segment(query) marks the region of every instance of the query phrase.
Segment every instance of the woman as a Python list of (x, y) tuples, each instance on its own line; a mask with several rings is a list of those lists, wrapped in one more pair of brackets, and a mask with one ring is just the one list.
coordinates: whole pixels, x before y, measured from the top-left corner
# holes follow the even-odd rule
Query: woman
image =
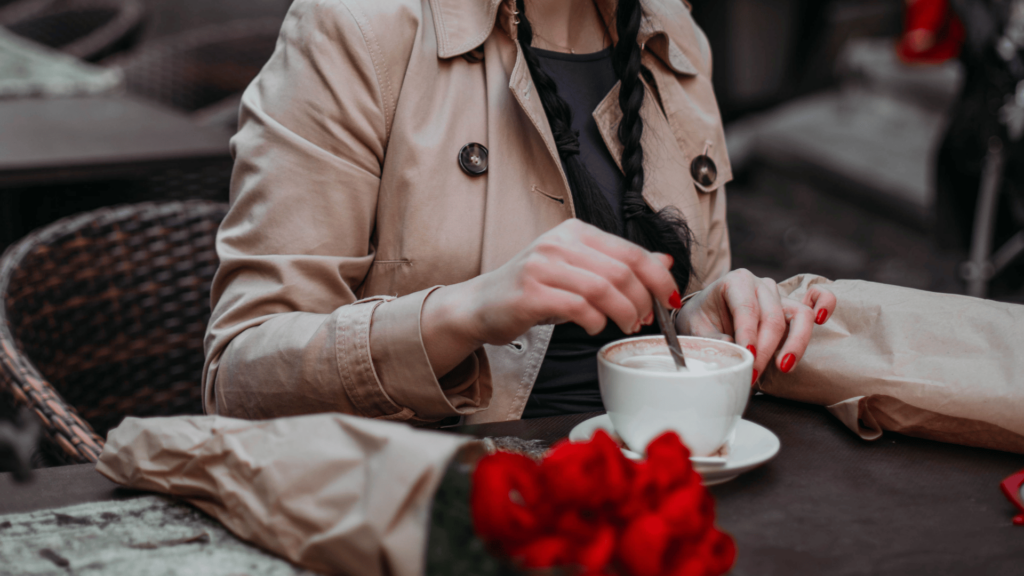
[(723, 186), (731, 177), (721, 123), (712, 92), (708, 44), (679, 0), (395, 0), (296, 0), (283, 27), (277, 51), (243, 98), (240, 133), (231, 142), (236, 159), (231, 208), (217, 239), (221, 264), (213, 286), (214, 313), (208, 330), (204, 398), (207, 411), (252, 419), (329, 410), (424, 423), (462, 415), (473, 423), (499, 420), (600, 408), (594, 354), (601, 343), (653, 328), (652, 297), (679, 311), (676, 320), (680, 333), (731, 339), (755, 352), (758, 373), (773, 360), (783, 372), (793, 370), (806, 348), (814, 322), (823, 323), (835, 308), (835, 296), (816, 286), (801, 303), (781, 298), (774, 284), (743, 271), (730, 272)]

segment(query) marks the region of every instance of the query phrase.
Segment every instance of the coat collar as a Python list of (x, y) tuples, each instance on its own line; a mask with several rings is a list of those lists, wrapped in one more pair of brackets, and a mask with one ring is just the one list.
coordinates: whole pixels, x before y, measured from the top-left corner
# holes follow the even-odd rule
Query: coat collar
[[(496, 25), (514, 40), (516, 35), (515, 0), (430, 0), (438, 46), (438, 57), (444, 59), (460, 56), (480, 46), (492, 33)], [(643, 0), (645, 16), (638, 38), (642, 45), (653, 53), (677, 74), (696, 75), (698, 70), (693, 63), (694, 59), (702, 60), (700, 39), (685, 6), (674, 0)], [(595, 0), (613, 37), (615, 36), (614, 15), (617, 0)], [(684, 18), (678, 18), (681, 11), (686, 13)]]

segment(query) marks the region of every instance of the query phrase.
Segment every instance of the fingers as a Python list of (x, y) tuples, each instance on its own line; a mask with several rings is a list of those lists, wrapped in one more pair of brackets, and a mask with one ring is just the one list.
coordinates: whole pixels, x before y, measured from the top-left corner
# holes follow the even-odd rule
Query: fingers
[(573, 322), (584, 328), (588, 334), (593, 335), (600, 333), (606, 326), (608, 318), (604, 313), (596, 308), (584, 297), (574, 292), (548, 287), (544, 287), (539, 294), (540, 297), (533, 300), (534, 306), (539, 309), (531, 311), (535, 317), (543, 317), (553, 310), (558, 311), (549, 317), (545, 323), (552, 323)]
[(812, 309), (814, 313), (815, 323), (819, 325), (824, 324), (834, 313), (837, 303), (837, 297), (827, 288), (820, 285), (813, 285), (807, 291), (803, 299), (802, 304)]
[(754, 380), (765, 370), (783, 338), (787, 328), (787, 319), (777, 287), (774, 281), (770, 279), (760, 279), (756, 292), (761, 311), (759, 327), (757, 337), (754, 367), (755, 373)]
[(586, 245), (628, 266), (647, 290), (661, 301), (668, 309), (679, 308), (681, 304), (680, 289), (686, 287), (677, 287), (669, 269), (672, 264), (672, 258), (667, 255), (649, 252), (641, 247), (617, 236), (603, 232), (595, 227), (583, 224), (587, 227), (579, 232), (579, 238)]
[(802, 358), (810, 342), (816, 318), (813, 309), (803, 303), (784, 297), (782, 304), (788, 323), (788, 333), (784, 342), (776, 355), (776, 363), (778, 368), (785, 373), (791, 372)]
[[(616, 323), (625, 334), (638, 332), (644, 316), (650, 315), (651, 303), (650, 297), (629, 269), (619, 264), (626, 272), (619, 271), (614, 262), (596, 262), (599, 272), (592, 271), (587, 265), (595, 265), (594, 261), (586, 261), (579, 265), (552, 264), (547, 262), (540, 264), (528, 264), (531, 278), (547, 287), (579, 296), (589, 306)], [(582, 325), (592, 336), (604, 328), (604, 322), (585, 325), (590, 310), (582, 313), (578, 306), (571, 311), (555, 307), (551, 310), (555, 315), (568, 314), (567, 319)], [(590, 255), (589, 260), (601, 260), (600, 256)], [(646, 306), (647, 312), (640, 313), (641, 306)], [(580, 315), (584, 322), (577, 321), (576, 315)], [(580, 261), (586, 259), (579, 254)], [(639, 287), (639, 294), (634, 286)]]
[[(599, 309), (605, 311), (627, 334), (639, 331), (640, 325), (653, 323), (654, 318), (651, 294), (630, 266), (586, 245), (563, 246), (557, 245), (543, 249), (546, 256), (558, 261), (558, 265), (548, 267), (540, 279), (552, 286), (577, 293), (585, 297)], [(622, 297), (631, 304), (632, 308), (624, 308)]]

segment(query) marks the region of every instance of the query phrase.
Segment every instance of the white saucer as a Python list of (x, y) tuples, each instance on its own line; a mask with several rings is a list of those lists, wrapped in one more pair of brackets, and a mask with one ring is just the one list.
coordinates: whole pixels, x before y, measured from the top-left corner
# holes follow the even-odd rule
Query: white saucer
[[(771, 460), (778, 452), (781, 445), (778, 437), (769, 430), (755, 423), (741, 419), (736, 428), (729, 452), (723, 463), (714, 464), (701, 462), (712, 459), (693, 459), (693, 469), (702, 475), (704, 486), (709, 486), (724, 483)], [(588, 441), (598, 429), (603, 429), (617, 439), (610, 417), (606, 414), (586, 420), (574, 427), (569, 435), (569, 440), (573, 442)], [(623, 448), (623, 453), (628, 457), (635, 460), (642, 456)]]

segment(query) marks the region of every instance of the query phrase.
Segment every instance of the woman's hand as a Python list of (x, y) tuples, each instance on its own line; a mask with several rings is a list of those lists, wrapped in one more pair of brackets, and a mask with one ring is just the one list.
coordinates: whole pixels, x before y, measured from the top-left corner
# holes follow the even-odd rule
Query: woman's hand
[(425, 301), (421, 319), (423, 340), (436, 375), (446, 374), (482, 344), (505, 345), (536, 325), (575, 322), (591, 334), (600, 333), (610, 318), (627, 334), (638, 332), (642, 325), (650, 325), (654, 319), (652, 293), (668, 308), (680, 307), (679, 293), (669, 269), (673, 263), (670, 256), (649, 252), (638, 246), (573, 218), (563, 223), (541, 236), (501, 268), (462, 283), (438, 289)]
[(763, 372), (774, 354), (777, 367), (783, 372), (790, 372), (801, 359), (809, 343), (814, 323), (823, 324), (833, 315), (837, 302), (836, 296), (823, 286), (815, 285), (809, 288), (802, 302), (782, 297), (775, 282), (766, 278), (758, 278), (748, 271), (741, 269), (731, 272), (707, 287), (687, 302), (677, 317), (677, 329), (683, 334), (727, 340), (748, 348), (755, 356), (753, 381)]

